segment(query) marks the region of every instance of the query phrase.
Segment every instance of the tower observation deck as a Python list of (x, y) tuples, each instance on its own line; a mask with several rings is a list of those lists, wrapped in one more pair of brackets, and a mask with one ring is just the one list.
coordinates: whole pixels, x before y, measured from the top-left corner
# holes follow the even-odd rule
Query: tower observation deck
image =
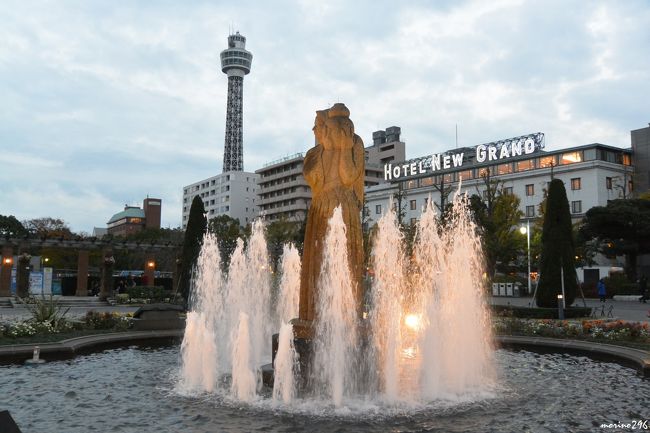
[(243, 77), (251, 71), (252, 54), (245, 49), (246, 38), (237, 32), (233, 35), (228, 36), (228, 48), (220, 53), (222, 70), (228, 77), (227, 110), (226, 115), (225, 138), (223, 164), (223, 172), (232, 171), (243, 171)]

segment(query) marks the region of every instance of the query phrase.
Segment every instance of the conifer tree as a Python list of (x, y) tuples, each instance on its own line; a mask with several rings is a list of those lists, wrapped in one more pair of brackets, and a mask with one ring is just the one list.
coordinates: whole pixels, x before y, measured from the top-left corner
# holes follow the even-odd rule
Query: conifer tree
[(570, 212), (564, 183), (558, 179), (553, 179), (549, 185), (542, 235), (542, 242), (540, 266), (540, 278), (537, 290), (536, 300), (538, 307), (557, 307), (557, 296), (562, 293), (561, 282), (561, 268), (564, 273), (564, 289), (566, 300), (566, 306), (570, 306), (575, 300), (577, 289), (577, 278), (575, 268), (575, 250)]
[(201, 197), (197, 195), (192, 202), (185, 232), (181, 260), (181, 271), (179, 281), (179, 291), (185, 300), (189, 301), (192, 273), (200, 251), (204, 235), (207, 229), (207, 222), (204, 205)]

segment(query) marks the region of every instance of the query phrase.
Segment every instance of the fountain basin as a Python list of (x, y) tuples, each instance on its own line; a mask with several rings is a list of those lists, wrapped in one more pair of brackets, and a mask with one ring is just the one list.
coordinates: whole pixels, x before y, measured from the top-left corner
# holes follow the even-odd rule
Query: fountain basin
[(276, 431), (280, 430), (361, 432), (390, 430), (455, 432), (484, 430), (487, 424), (502, 432), (537, 431), (590, 431), (605, 423), (632, 421), (632, 417), (647, 417), (647, 408), (641, 396), (650, 395), (650, 381), (639, 376), (634, 370), (618, 364), (562, 354), (542, 354), (526, 351), (496, 350), (495, 357), (501, 385), (490, 394), (437, 399), (427, 402), (386, 403), (378, 399), (347, 399), (343, 408), (337, 410), (328, 402), (306, 399), (287, 405), (271, 400), (268, 388), (252, 403), (240, 403), (221, 393), (185, 395), (177, 393), (179, 346), (168, 347), (114, 349), (65, 361), (53, 361), (34, 369), (16, 365), (0, 366), (0, 390), (4, 408), (9, 410), (23, 431), (46, 431), (87, 432), (92, 427), (98, 431), (182, 431), (190, 433), (209, 431)]

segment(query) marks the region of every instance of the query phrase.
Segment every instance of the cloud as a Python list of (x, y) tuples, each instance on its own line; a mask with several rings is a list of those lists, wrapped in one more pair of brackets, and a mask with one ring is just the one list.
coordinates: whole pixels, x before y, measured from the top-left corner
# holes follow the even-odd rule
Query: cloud
[(147, 194), (163, 199), (163, 225), (179, 225), (183, 186), (220, 172), (223, 148), (227, 81), (219, 66), (219, 52), (226, 47), (226, 36), (231, 28), (242, 31), (254, 56), (252, 70), (244, 85), (244, 168), (253, 171), (276, 157), (307, 150), (313, 143), (311, 128), (315, 111), (342, 100), (350, 107), (358, 135), (370, 144), (372, 131), (394, 125), (401, 126), (410, 158), (453, 148), (457, 124), (460, 145), (471, 145), (537, 131), (546, 132), (548, 149), (598, 142), (629, 147), (629, 131), (647, 124), (647, 98), (650, 88), (650, 58), (645, 54), (650, 38), (650, 9), (645, 2), (516, 1), (408, 2), (371, 1), (314, 3), (301, 0), (261, 3), (253, 0), (240, 2), (72, 3), (34, 3), (12, 2), (0, 11), (0, 117), (0, 156), (3, 165), (0, 182), (9, 186), (0, 193), (1, 213), (15, 213), (27, 218), (49, 215), (66, 219), (76, 231), (102, 224), (125, 203), (139, 204)]

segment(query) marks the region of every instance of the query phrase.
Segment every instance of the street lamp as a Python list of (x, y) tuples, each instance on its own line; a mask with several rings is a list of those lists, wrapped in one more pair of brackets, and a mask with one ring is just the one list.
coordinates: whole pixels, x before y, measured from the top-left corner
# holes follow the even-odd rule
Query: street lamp
[(532, 294), (531, 293), (531, 261), (530, 240), (530, 222), (529, 218), (526, 222), (526, 226), (520, 226), (520, 233), (526, 235), (527, 239), (527, 265), (528, 269), (527, 276), (527, 285), (528, 295)]

